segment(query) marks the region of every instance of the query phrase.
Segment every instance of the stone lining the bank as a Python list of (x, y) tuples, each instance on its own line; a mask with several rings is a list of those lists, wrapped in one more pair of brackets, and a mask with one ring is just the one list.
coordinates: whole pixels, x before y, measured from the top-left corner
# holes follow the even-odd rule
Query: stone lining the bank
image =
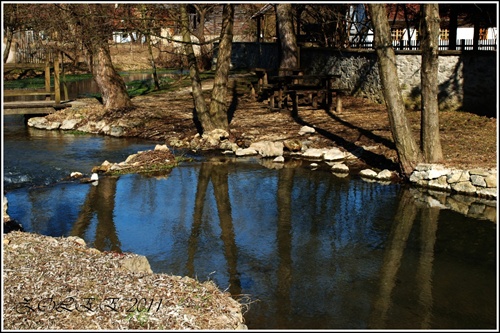
[[(332, 172), (341, 175), (346, 175), (350, 172), (349, 168), (344, 162), (357, 157), (351, 153), (342, 151), (335, 147), (321, 149), (308, 147), (307, 141), (295, 140), (286, 140), (282, 142), (275, 142), (267, 141), (253, 142), (248, 148), (241, 148), (236, 143), (228, 141), (229, 133), (221, 130), (215, 130), (202, 136), (198, 134), (189, 142), (182, 142), (178, 140), (170, 140), (169, 145), (174, 147), (186, 145), (195, 150), (207, 148), (221, 149), (224, 154), (234, 154), (238, 157), (257, 155), (264, 157), (276, 157), (270, 163), (271, 167), (276, 167), (284, 163), (284, 147), (291, 151), (291, 156), (312, 160), (323, 161), (331, 166)], [(469, 170), (451, 169), (439, 164), (419, 164), (410, 176), (409, 181), (418, 187), (450, 194), (454, 196), (458, 194), (471, 198), (457, 205), (440, 202), (443, 207), (464, 213), (470, 210), (477, 211), (476, 207), (471, 207), (475, 198), (480, 198), (494, 201), (486, 206), (494, 206), (495, 214), (486, 212), (486, 216), (496, 215), (497, 183), (497, 170), (477, 168)], [(359, 176), (366, 180), (386, 183), (399, 178), (395, 171), (383, 170), (379, 172), (367, 169), (359, 171)], [(61, 128), (59, 123), (54, 125), (43, 117), (29, 119), (28, 126), (43, 129), (54, 129)], [(122, 136), (123, 132), (117, 131), (115, 127), (100, 122), (101, 133), (117, 136)], [(315, 129), (304, 125), (299, 131), (299, 135), (308, 135), (314, 133)], [(94, 132), (86, 128), (73, 124), (72, 128), (88, 132)], [(109, 133), (104, 129), (115, 129)], [(487, 220), (493, 220), (489, 216)], [(483, 207), (483, 203), (479, 204)]]
[(497, 199), (497, 168), (489, 169), (477, 168), (469, 170), (464, 170), (451, 168), (447, 168), (440, 164), (426, 164), (422, 163), (417, 166), (410, 176), (410, 182), (418, 186), (431, 189), (480, 197), (490, 199)]

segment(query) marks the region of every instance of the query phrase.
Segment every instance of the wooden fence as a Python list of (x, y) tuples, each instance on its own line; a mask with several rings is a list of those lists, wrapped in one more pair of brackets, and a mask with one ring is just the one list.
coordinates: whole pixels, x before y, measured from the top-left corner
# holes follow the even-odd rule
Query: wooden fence
[(48, 56), (51, 63), (54, 59), (54, 51), (50, 49), (46, 48), (27, 47), (25, 48), (17, 48), (15, 55), (15, 63), (24, 64), (42, 64), (46, 62)]

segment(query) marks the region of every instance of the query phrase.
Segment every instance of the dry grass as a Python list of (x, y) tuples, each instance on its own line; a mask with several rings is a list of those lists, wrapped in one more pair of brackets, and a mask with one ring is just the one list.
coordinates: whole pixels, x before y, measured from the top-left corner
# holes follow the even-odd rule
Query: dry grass
[(224, 330), (243, 329), (242, 305), (233, 299), (228, 292), (221, 291), (212, 281), (201, 283), (191, 278), (152, 273), (143, 265), (142, 272), (130, 272), (126, 263), (143, 257), (132, 254), (102, 253), (95, 249), (86, 247), (81, 239), (75, 237), (57, 238), (21, 232), (13, 232), (4, 235), (3, 298), (3, 328), (13, 330), (107, 330), (130, 329), (173, 330)]

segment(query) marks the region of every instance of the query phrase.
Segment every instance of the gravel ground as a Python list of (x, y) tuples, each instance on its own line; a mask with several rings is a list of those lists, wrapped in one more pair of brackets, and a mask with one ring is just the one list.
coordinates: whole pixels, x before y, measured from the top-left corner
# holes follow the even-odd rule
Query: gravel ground
[(11, 330), (101, 330), (141, 329), (154, 330), (236, 330), (245, 329), (242, 313), (245, 306), (233, 299), (229, 293), (221, 290), (211, 281), (202, 283), (190, 278), (152, 273), (145, 257), (132, 254), (103, 253), (86, 246), (83, 240), (77, 237), (57, 238), (14, 231), (3, 236), (3, 328)]

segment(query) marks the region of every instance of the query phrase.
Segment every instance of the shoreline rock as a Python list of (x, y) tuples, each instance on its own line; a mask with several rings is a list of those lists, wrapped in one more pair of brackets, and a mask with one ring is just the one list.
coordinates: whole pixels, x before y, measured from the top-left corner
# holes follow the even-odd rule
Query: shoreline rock
[[(233, 142), (232, 143), (229, 132), (217, 129), (200, 137), (198, 133), (190, 139), (184, 140), (180, 138), (170, 139), (168, 143), (171, 147), (191, 149), (195, 151), (202, 150), (221, 150), (222, 155), (233, 154), (238, 157), (256, 156), (276, 158), (287, 155), (308, 160), (330, 162), (335, 162), (332, 172), (348, 173), (352, 171), (340, 164), (350, 160), (360, 160), (352, 153), (343, 151), (336, 147), (318, 148), (308, 147), (309, 143), (308, 139), (288, 139), (273, 141), (262, 140), (258, 141), (246, 142), (247, 146)], [(496, 169), (486, 170), (481, 169), (463, 170), (450, 169), (437, 164), (419, 164), (408, 180), (411, 184), (436, 190), (486, 198), (497, 198), (497, 186)], [(28, 126), (49, 130), (75, 130), (90, 133), (108, 135), (118, 137), (127, 136), (127, 129), (134, 127), (134, 124), (128, 124), (122, 119), (91, 121), (84, 119), (79, 111), (80, 108), (85, 108), (86, 104), (81, 104), (72, 112), (68, 112), (65, 119), (50, 121), (45, 117), (35, 117), (29, 119)], [(402, 179), (396, 172), (388, 170), (379, 170), (363, 169), (358, 173), (363, 179), (383, 182), (392, 181), (401, 181)], [(299, 137), (308, 134), (315, 134), (315, 128), (304, 125), (297, 133)], [(369, 151), (371, 147), (358, 147)], [(116, 170), (121, 167), (115, 165)]]

